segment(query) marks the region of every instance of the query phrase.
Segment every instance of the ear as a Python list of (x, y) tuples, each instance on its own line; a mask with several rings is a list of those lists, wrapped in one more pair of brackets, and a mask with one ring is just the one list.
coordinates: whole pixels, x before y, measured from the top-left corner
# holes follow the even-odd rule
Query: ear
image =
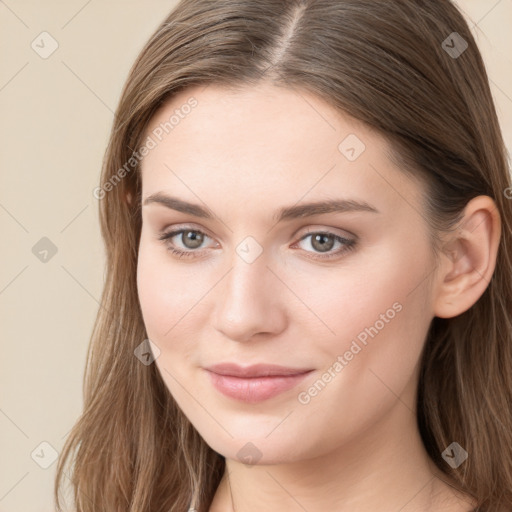
[(440, 257), (440, 270), (437, 275), (434, 303), (434, 315), (441, 318), (451, 318), (464, 312), (477, 302), (486, 289), (494, 272), (501, 233), (501, 219), (495, 203), (490, 197), (481, 195), (468, 202), (464, 211), (464, 216), (455, 232), (451, 234), (448, 240), (444, 245)]

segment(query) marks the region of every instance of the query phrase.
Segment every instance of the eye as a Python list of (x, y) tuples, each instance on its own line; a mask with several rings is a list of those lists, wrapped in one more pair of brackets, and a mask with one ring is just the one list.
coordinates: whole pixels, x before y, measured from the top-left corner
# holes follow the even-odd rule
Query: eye
[[(194, 257), (197, 252), (196, 249), (204, 242), (205, 238), (209, 238), (205, 233), (199, 230), (187, 229), (178, 229), (180, 230), (175, 230), (168, 233), (163, 233), (159, 238), (159, 240), (163, 241), (170, 252), (176, 255), (180, 258), (185, 257)], [(175, 244), (171, 242), (174, 237), (180, 239), (186, 250), (176, 248)]]
[[(301, 238), (297, 244), (309, 238), (310, 238), (310, 246), (313, 247), (315, 254), (314, 258), (321, 259), (326, 259), (338, 257), (344, 253), (354, 249), (356, 244), (356, 240), (342, 237), (333, 233), (321, 231), (312, 231)], [(331, 252), (337, 242), (339, 245), (339, 249), (333, 252)]]
[[(344, 253), (354, 249), (356, 245), (356, 240), (343, 237), (327, 231), (312, 231), (301, 238), (295, 245), (299, 244), (305, 240), (311, 238), (310, 243), (314, 250), (310, 251), (304, 248), (306, 252), (314, 254), (313, 259), (326, 259), (339, 257)], [(162, 233), (158, 239), (164, 243), (169, 251), (180, 258), (189, 258), (196, 257), (203, 251), (198, 250), (209, 236), (200, 230), (194, 229), (180, 228), (167, 233)], [(173, 238), (180, 240), (183, 248), (177, 247), (175, 242), (172, 242)], [(338, 244), (338, 250), (332, 252), (333, 247)]]

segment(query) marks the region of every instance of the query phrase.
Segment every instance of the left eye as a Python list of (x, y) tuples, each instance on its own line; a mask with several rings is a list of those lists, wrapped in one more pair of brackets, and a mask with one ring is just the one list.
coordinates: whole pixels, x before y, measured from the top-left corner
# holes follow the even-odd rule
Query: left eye
[[(300, 239), (298, 243), (302, 242), (308, 238), (311, 238), (310, 245), (321, 254), (325, 253), (330, 253), (329, 256), (334, 256), (351, 248), (355, 244), (354, 240), (345, 238), (328, 232), (311, 232)], [(340, 244), (341, 248), (333, 253), (330, 252), (336, 243)]]
[[(197, 250), (209, 236), (199, 230), (185, 229), (179, 229), (168, 233), (164, 233), (159, 236), (159, 240), (163, 241), (167, 247), (167, 249), (180, 258), (185, 257), (195, 257), (199, 251)], [(329, 232), (316, 231), (308, 233), (293, 245), (296, 245), (311, 237), (311, 245), (315, 251), (310, 251), (306, 250), (306, 252), (313, 252), (318, 251), (314, 257), (318, 259), (335, 257), (349, 250), (353, 249), (356, 243), (355, 239), (348, 239)], [(180, 236), (181, 244), (185, 247), (182, 249), (177, 247), (172, 241), (175, 236)], [(333, 247), (337, 242), (341, 246), (337, 251), (332, 252)]]

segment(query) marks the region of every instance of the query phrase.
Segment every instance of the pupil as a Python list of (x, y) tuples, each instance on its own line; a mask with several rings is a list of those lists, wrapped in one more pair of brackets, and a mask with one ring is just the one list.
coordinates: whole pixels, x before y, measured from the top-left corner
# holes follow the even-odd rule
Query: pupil
[[(333, 248), (334, 241), (330, 235), (320, 234), (319, 234), (315, 236), (314, 235), (312, 243), (314, 247), (322, 252), (326, 252)], [(324, 243), (326, 239), (330, 239), (331, 242), (326, 244)], [(315, 245), (319, 242), (323, 242), (318, 245), (319, 246)]]
[[(200, 246), (202, 242), (202, 235), (196, 232), (189, 230), (185, 232), (186, 234), (185, 240), (188, 242), (184, 244), (189, 248), (196, 248)], [(189, 242), (193, 243), (191, 244), (193, 245), (188, 245)]]

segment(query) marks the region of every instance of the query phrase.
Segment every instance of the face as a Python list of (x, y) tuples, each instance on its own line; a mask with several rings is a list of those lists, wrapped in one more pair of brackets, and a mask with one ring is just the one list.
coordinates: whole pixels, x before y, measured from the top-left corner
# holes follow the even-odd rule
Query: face
[[(427, 227), (422, 208), (423, 189), (390, 162), (386, 141), (367, 127), (338, 112), (312, 94), (267, 86), (252, 87), (235, 92), (211, 85), (184, 90), (154, 114), (144, 139), (149, 149), (142, 162), (142, 228), (138, 258), (138, 292), (148, 337), (157, 348), (155, 364), (174, 400), (207, 443), (224, 457), (270, 464), (310, 458), (348, 444), (353, 438), (395, 416), (396, 408), (413, 408), (420, 354), (433, 313), (429, 273), (434, 269)], [(218, 376), (204, 368), (227, 362), (246, 367), (258, 364), (277, 365), (310, 372), (301, 375), (245, 379)], [(329, 202), (334, 208), (312, 208), (305, 205)]]

